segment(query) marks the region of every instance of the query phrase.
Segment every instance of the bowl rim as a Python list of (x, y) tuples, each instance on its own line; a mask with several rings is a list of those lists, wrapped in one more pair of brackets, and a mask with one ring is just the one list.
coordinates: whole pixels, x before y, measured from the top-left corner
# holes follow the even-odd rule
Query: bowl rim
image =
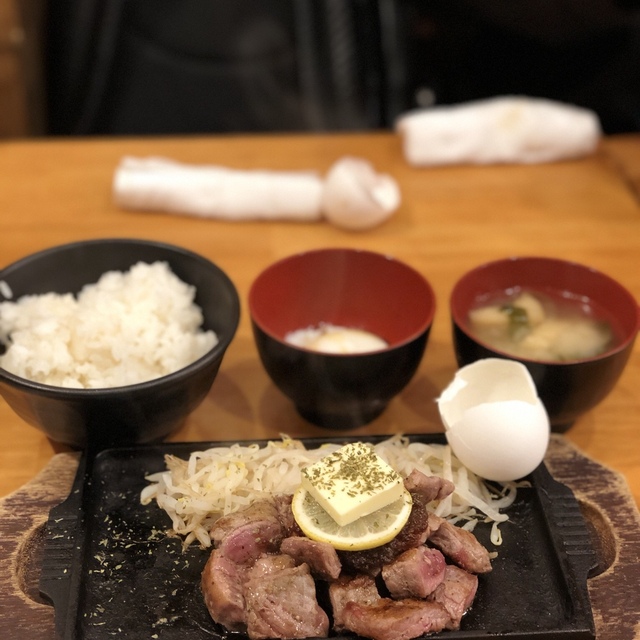
[[(454, 284), (449, 297), (449, 308), (452, 321), (457, 329), (482, 347), (502, 357), (533, 365), (547, 365), (568, 367), (574, 365), (601, 361), (622, 352), (633, 344), (640, 329), (640, 305), (633, 295), (623, 284), (603, 271), (580, 262), (568, 259), (550, 256), (532, 255), (515, 255), (489, 261), (478, 265), (462, 274)], [(486, 269), (503, 265), (508, 265), (516, 262), (529, 262), (536, 263), (560, 264), (592, 274), (603, 279), (616, 288), (629, 302), (636, 309), (634, 329), (626, 334), (623, 339), (607, 350), (594, 356), (566, 361), (560, 361), (528, 358), (515, 355), (494, 347), (476, 337), (474, 333), (467, 330), (466, 319), (460, 316), (458, 307), (454, 305), (460, 288), (466, 280)]]
[[(363, 358), (379, 354), (385, 354), (404, 347), (419, 339), (430, 329), (434, 322), (437, 306), (437, 301), (434, 289), (428, 279), (415, 268), (404, 261), (388, 253), (353, 247), (343, 246), (316, 248), (302, 251), (287, 255), (269, 264), (259, 272), (252, 282), (247, 296), (248, 306), (251, 323), (271, 339), (283, 346), (297, 352), (302, 352), (321, 357), (341, 359), (358, 357)], [(404, 339), (384, 348), (358, 353), (332, 353), (319, 351), (289, 343), (268, 329), (256, 316), (255, 311), (254, 294), (261, 279), (266, 273), (288, 262), (300, 259), (308, 255), (327, 254), (329, 253), (347, 253), (372, 256), (377, 259), (383, 259), (394, 263), (410, 272), (422, 282), (431, 302), (429, 313), (420, 324), (420, 328)]]
[(108, 245), (142, 245), (159, 248), (184, 255), (217, 271), (232, 293), (233, 307), (233, 330), (222, 341), (218, 335), (218, 343), (197, 359), (176, 371), (141, 382), (133, 384), (108, 387), (88, 388), (76, 388), (55, 386), (31, 380), (17, 375), (0, 366), (0, 383), (5, 384), (17, 389), (29, 390), (41, 396), (74, 399), (107, 398), (120, 395), (124, 392), (131, 393), (138, 393), (157, 387), (167, 386), (200, 370), (225, 352), (237, 332), (240, 319), (240, 299), (236, 286), (226, 272), (206, 257), (191, 250), (167, 242), (129, 237), (110, 237), (75, 241), (45, 248), (24, 256), (0, 269), (0, 283), (6, 274), (30, 262), (50, 255), (85, 246)]

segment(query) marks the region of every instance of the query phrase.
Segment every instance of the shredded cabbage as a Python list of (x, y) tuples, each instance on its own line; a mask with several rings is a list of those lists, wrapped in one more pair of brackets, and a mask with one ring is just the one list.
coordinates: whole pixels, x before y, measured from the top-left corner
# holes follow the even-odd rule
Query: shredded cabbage
[[(302, 442), (283, 435), (279, 441), (270, 441), (264, 446), (235, 444), (228, 447), (217, 447), (191, 453), (187, 461), (172, 455), (165, 456), (166, 470), (146, 477), (150, 484), (143, 489), (140, 498), (144, 506), (154, 501), (171, 519), (170, 534), (182, 537), (185, 548), (196, 541), (204, 548), (211, 546), (209, 530), (218, 518), (247, 506), (256, 500), (278, 494), (293, 494), (301, 482), (301, 470), (343, 445), (330, 443), (315, 449), (307, 449)], [(428, 475), (436, 475), (452, 481), (456, 488), (452, 494), (433, 506), (436, 514), (472, 531), (478, 521), (492, 522), (491, 541), (498, 546), (501, 542), (501, 533), (498, 525), (508, 520), (508, 515), (501, 512), (512, 504), (522, 483), (508, 482), (490, 485), (463, 466), (447, 445), (412, 442), (407, 437), (396, 435), (374, 445), (376, 453), (405, 478), (416, 468)]]

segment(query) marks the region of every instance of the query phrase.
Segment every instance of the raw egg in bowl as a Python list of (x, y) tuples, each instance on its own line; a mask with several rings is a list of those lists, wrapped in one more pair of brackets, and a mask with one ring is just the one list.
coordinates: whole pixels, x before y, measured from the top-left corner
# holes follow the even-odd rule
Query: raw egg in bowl
[(527, 367), (549, 416), (552, 430), (558, 432), (567, 431), (578, 417), (600, 403), (615, 386), (631, 354), (640, 323), (640, 308), (631, 293), (620, 283), (598, 270), (566, 260), (542, 257), (513, 257), (481, 265), (462, 276), (455, 285), (450, 298), (453, 338), (458, 365), (463, 366), (484, 358), (514, 359)]
[(256, 344), (263, 366), (274, 383), (294, 404), (300, 415), (313, 424), (327, 428), (346, 429), (369, 423), (383, 412), (392, 398), (408, 384), (422, 360), (435, 311), (435, 296), (429, 282), (410, 266), (392, 257), (373, 252), (346, 248), (328, 248), (292, 255), (269, 266), (256, 278), (249, 292), (249, 307)]

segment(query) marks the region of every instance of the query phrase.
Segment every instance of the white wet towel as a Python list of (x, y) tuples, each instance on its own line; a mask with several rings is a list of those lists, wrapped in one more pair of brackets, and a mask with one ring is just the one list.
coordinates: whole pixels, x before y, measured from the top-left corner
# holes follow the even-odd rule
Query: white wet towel
[(507, 96), (409, 112), (400, 117), (396, 124), (396, 130), (402, 137), (404, 156), (409, 164), (419, 166), (462, 164), (521, 163), (527, 164), (549, 162), (579, 157), (594, 152), (601, 136), (601, 128), (597, 115), (587, 109), (543, 99)]
[(116, 169), (113, 182), (114, 201), (124, 209), (158, 211), (238, 221), (247, 220), (292, 220), (306, 222), (325, 218), (334, 225), (351, 230), (362, 230), (378, 225), (389, 217), (400, 205), (400, 190), (395, 180), (390, 175), (377, 173), (369, 162), (360, 158), (346, 157), (340, 159), (330, 168), (326, 180), (315, 172), (297, 171), (242, 170), (212, 165), (192, 165), (156, 157), (142, 158), (124, 157)]
[(220, 219), (242, 220), (258, 218), (265, 219), (276, 219), (317, 220), (321, 218), (321, 205), (323, 182), (320, 176), (311, 172), (276, 172), (263, 170), (243, 171), (212, 165), (189, 165), (158, 157), (142, 158), (124, 157), (115, 171), (113, 188), (115, 201), (121, 207), (131, 209), (164, 211), (206, 217), (214, 215)]

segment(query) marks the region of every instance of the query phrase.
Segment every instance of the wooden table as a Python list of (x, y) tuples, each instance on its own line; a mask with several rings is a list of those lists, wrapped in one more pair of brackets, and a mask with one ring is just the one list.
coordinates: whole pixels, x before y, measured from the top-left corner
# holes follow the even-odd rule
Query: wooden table
[[(433, 401), (455, 372), (447, 305), (453, 283), (469, 268), (491, 259), (517, 254), (559, 256), (592, 265), (618, 279), (640, 300), (640, 206), (634, 180), (640, 185), (640, 138), (609, 139), (595, 156), (570, 162), (532, 166), (458, 167), (427, 169), (409, 168), (402, 156), (399, 141), (393, 134), (363, 135), (169, 138), (6, 142), (0, 145), (0, 266), (45, 247), (80, 239), (115, 236), (143, 237), (180, 244), (213, 260), (227, 272), (237, 286), (243, 305), (240, 326), (209, 397), (172, 439), (197, 440), (267, 437), (286, 432), (292, 435), (316, 435), (326, 433), (305, 423), (268, 379), (259, 362), (251, 334), (245, 299), (252, 280), (270, 262), (292, 253), (318, 247), (351, 246), (393, 254), (421, 271), (434, 286), (439, 305), (425, 357), (413, 382), (378, 420), (355, 433), (429, 432), (442, 430)], [(389, 172), (398, 179), (404, 203), (391, 220), (369, 232), (344, 232), (325, 223), (232, 223), (161, 214), (126, 212), (113, 205), (110, 190), (114, 168), (124, 154), (161, 155), (192, 163), (217, 163), (239, 168), (314, 169), (323, 172), (338, 158), (347, 154), (369, 158), (379, 170)], [(602, 404), (579, 420), (566, 436), (588, 454), (623, 473), (640, 505), (640, 351), (637, 346), (618, 386)], [(34, 476), (60, 448), (22, 421), (0, 401), (0, 496), (12, 492)]]
[[(425, 356), (414, 380), (375, 422), (354, 431), (353, 435), (442, 431), (434, 400), (456, 372), (448, 315), (448, 296), (457, 278), (470, 268), (486, 261), (520, 253), (563, 257), (591, 265), (620, 280), (640, 301), (640, 137), (607, 138), (593, 156), (569, 162), (531, 166), (458, 167), (415, 169), (405, 164), (398, 137), (388, 133), (337, 135), (21, 141), (0, 144), (0, 266), (40, 249), (80, 239), (121, 236), (155, 239), (181, 245), (208, 257), (224, 269), (236, 284), (243, 304), (241, 322), (209, 396), (171, 439), (187, 441), (275, 437), (284, 432), (294, 436), (332, 436), (330, 432), (313, 427), (300, 418), (289, 401), (271, 384), (258, 359), (251, 333), (246, 301), (249, 285), (263, 268), (285, 255), (319, 247), (350, 246), (392, 254), (416, 268), (432, 282), (439, 305)], [(324, 173), (335, 160), (347, 154), (367, 158), (380, 170), (396, 176), (401, 188), (404, 203), (390, 221), (368, 232), (344, 232), (325, 223), (225, 222), (163, 214), (126, 212), (113, 205), (110, 189), (114, 170), (122, 155), (160, 155), (191, 163), (220, 164), (236, 168), (313, 169)], [(640, 504), (640, 351), (637, 346), (616, 389), (596, 408), (579, 419), (565, 437), (567, 442), (599, 463), (620, 473), (636, 504)], [(65, 448), (48, 441), (40, 432), (24, 423), (0, 401), (0, 496), (18, 490)]]

